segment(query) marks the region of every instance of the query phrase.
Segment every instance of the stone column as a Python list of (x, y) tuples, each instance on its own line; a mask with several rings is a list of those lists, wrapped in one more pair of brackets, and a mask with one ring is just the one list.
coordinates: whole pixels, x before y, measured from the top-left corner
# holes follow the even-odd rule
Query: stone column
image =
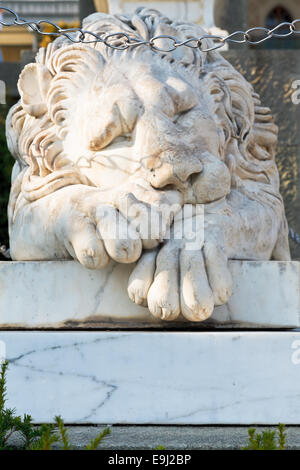
[(204, 23), (205, 27), (210, 28), (215, 27), (214, 12), (215, 4), (215, 0), (204, 0), (203, 3), (203, 15)]

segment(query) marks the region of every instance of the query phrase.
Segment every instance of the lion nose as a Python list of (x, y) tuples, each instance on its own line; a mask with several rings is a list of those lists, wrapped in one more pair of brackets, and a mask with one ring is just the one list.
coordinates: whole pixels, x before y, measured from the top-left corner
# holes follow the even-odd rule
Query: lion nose
[(152, 186), (156, 188), (162, 188), (166, 186), (171, 184), (179, 188), (186, 185), (185, 184), (193, 174), (198, 174), (202, 171), (203, 167), (202, 163), (197, 159), (191, 161), (189, 160), (178, 163), (169, 162), (165, 162), (159, 167), (155, 169), (151, 169), (149, 173), (149, 181)]

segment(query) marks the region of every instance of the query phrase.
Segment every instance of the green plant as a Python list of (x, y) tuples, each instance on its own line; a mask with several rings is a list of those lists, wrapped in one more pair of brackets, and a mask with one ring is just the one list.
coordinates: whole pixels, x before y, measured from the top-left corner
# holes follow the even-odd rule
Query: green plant
[[(14, 409), (5, 408), (7, 391), (6, 382), (6, 375), (8, 367), (8, 362), (3, 362), (0, 371), (0, 450), (9, 450), (10, 448), (8, 444), (10, 436), (15, 432), (19, 432), (23, 442), (23, 450), (52, 450), (54, 444), (57, 444), (58, 448), (62, 450), (72, 450), (73, 448), (70, 443), (67, 430), (61, 417), (57, 416), (55, 419), (55, 424), (43, 424), (39, 427), (33, 426), (31, 415), (24, 415), (24, 417), (17, 416)], [(96, 450), (104, 438), (110, 434), (110, 428), (105, 428), (101, 433), (86, 446), (86, 450)]]
[(253, 428), (248, 429), (249, 438), (248, 445), (242, 450), (285, 450), (286, 438), (285, 426), (283, 424), (279, 423), (276, 431), (266, 430), (259, 433)]

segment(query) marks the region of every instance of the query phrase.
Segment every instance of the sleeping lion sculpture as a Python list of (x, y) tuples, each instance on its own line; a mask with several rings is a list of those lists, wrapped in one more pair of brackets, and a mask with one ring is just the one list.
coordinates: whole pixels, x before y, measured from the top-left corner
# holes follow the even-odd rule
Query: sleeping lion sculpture
[[(279, 190), (279, 176), (274, 157), (278, 131), (269, 109), (263, 106), (250, 84), (216, 51), (204, 52), (198, 48), (181, 46), (172, 52), (162, 52), (168, 34), (180, 42), (206, 34), (198, 25), (172, 21), (155, 10), (140, 8), (131, 16), (115, 16), (97, 13), (85, 18), (83, 29), (100, 34), (124, 33), (135, 40), (147, 41), (154, 36), (160, 36), (153, 48), (146, 44), (119, 50), (126, 39), (125, 35), (110, 35), (111, 48), (102, 42), (74, 43), (62, 36), (38, 52), (35, 62), (23, 68), (18, 84), (21, 100), (11, 108), (7, 120), (7, 138), (9, 149), (15, 160), (8, 212), (11, 256), (15, 260), (75, 259), (88, 269), (101, 269), (112, 260), (121, 263), (135, 263), (128, 282), (128, 294), (135, 303), (146, 306), (154, 316), (166, 320), (174, 320), (181, 314), (190, 321), (201, 321), (210, 317), (215, 305), (227, 303), (232, 291), (232, 281), (227, 260), (289, 260), (288, 232), (283, 203)], [(205, 37), (202, 41), (203, 50), (213, 44)], [(191, 244), (190, 233), (197, 241)], [(187, 233), (181, 228), (188, 224)]]

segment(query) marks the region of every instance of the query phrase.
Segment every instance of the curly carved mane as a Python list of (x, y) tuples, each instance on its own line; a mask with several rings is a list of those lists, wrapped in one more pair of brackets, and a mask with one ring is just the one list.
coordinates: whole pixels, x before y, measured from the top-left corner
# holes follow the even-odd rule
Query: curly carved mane
[[(120, 51), (109, 48), (101, 43), (74, 44), (65, 38), (59, 38), (37, 54), (36, 63), (27, 65), (21, 75), (18, 83), (21, 99), (11, 110), (7, 119), (7, 137), (9, 149), (18, 163), (13, 176), (14, 185), (10, 207), (11, 217), (20, 194), (28, 201), (33, 201), (62, 187), (73, 184), (92, 184), (64, 153), (62, 142), (68, 130), (70, 111), (77, 112), (73, 107), (73, 97), (89, 83), (101, 87), (101, 75), (99, 69), (127, 63), (140, 57), (152, 63), (164, 61), (165, 66), (175, 69), (207, 97), (220, 134), (220, 155), (230, 170), (232, 187), (238, 189), (249, 197), (270, 205), (277, 211), (282, 211), (282, 201), (279, 192), (279, 177), (274, 159), (277, 140), (277, 128), (274, 124), (269, 109), (262, 106), (251, 85), (216, 51), (204, 53), (196, 49), (181, 47), (174, 52), (164, 53), (151, 50), (147, 45)], [(95, 33), (108, 33), (121, 31), (138, 40), (147, 40), (155, 35), (172, 35), (182, 41), (206, 33), (199, 26), (180, 22), (173, 22), (154, 10), (139, 8), (130, 18), (126, 16), (114, 16), (98, 13), (85, 18), (83, 28)], [(122, 42), (122, 37), (111, 37), (117, 46)], [(163, 48), (163, 38), (156, 44)], [(204, 46), (211, 43), (204, 38)]]

